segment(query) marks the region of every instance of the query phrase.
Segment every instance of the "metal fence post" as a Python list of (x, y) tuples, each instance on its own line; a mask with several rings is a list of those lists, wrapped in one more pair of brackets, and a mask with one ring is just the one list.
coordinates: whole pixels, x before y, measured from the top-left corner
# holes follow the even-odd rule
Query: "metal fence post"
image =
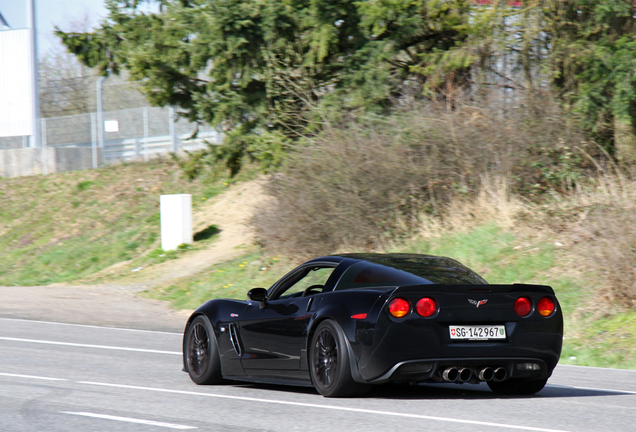
[(30, 48), (31, 82), (32, 97), (32, 124), (33, 126), (31, 146), (36, 148), (41, 146), (41, 137), (42, 131), (40, 127), (41, 122), (37, 120), (41, 120), (39, 86), (38, 63), (37, 34), (36, 24), (37, 22), (35, 0), (30, 0), (26, 2), (27, 4), (27, 19), (30, 32), (30, 37), (31, 41)]
[(176, 135), (175, 120), (175, 112), (173, 106), (169, 107), (169, 126), (171, 141), (171, 151), (175, 154), (178, 150), (178, 140)]
[(41, 118), (41, 129), (40, 127), (41, 134), (42, 156), (42, 175), (48, 175), (47, 146), (47, 141), (46, 122), (46, 118)]
[(97, 118), (97, 127), (98, 145), (101, 149), (102, 153), (102, 160), (105, 160), (104, 141), (104, 128), (103, 109), (103, 105), (102, 84), (106, 77), (101, 76), (96, 83), (96, 98)]
[(92, 159), (92, 166), (94, 170), (98, 167), (97, 158), (97, 122), (95, 113), (91, 113), (91, 137)]
[(147, 161), (149, 160), (149, 156), (148, 151), (149, 151), (148, 146), (149, 128), (148, 109), (147, 107), (143, 107), (143, 125), (144, 143), (143, 148), (144, 156), (144, 160)]

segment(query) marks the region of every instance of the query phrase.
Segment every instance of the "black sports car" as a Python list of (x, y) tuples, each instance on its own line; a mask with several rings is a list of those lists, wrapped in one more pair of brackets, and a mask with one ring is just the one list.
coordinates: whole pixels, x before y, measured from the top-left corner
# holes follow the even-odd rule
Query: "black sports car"
[(559, 304), (551, 287), (536, 285), (491, 285), (470, 269), (450, 258), (413, 254), (342, 254), (311, 259), (287, 274), (268, 289), (254, 288), (248, 292), (246, 301), (218, 299), (206, 302), (193, 313), (186, 325), (183, 342), (184, 367), (196, 384), (216, 384), (226, 379), (265, 383), (313, 386), (325, 397), (360, 395), (372, 385), (390, 382), (432, 382), (485, 383), (495, 392), (502, 394), (532, 394), (542, 390), (558, 361), (562, 347), (563, 321)]

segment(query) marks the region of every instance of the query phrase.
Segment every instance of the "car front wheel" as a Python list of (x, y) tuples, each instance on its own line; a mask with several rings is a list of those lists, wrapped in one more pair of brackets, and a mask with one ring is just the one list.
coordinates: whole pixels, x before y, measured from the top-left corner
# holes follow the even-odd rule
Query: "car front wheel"
[(183, 352), (185, 365), (192, 381), (199, 385), (208, 384), (217, 384), (222, 382), (220, 359), (215, 335), (209, 320), (206, 316), (200, 315), (195, 318), (187, 328)]

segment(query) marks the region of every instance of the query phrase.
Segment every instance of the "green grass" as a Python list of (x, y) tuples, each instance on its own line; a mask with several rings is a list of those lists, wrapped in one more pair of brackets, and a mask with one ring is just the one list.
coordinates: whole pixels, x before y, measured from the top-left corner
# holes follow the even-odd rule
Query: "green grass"
[(299, 263), (293, 263), (281, 257), (265, 257), (256, 251), (247, 254), (235, 259), (213, 266), (193, 277), (166, 288), (162, 288), (145, 293), (150, 297), (171, 302), (172, 306), (178, 309), (195, 309), (207, 300), (218, 298), (225, 298), (246, 299), (246, 292), (252, 288), (259, 287), (268, 288), (287, 272), (293, 269)]
[(555, 267), (558, 250), (554, 245), (546, 242), (531, 242), (527, 239), (518, 237), (510, 232), (492, 223), (464, 232), (449, 234), (427, 241), (416, 241), (400, 251), (421, 253), (445, 256), (458, 260), (484, 277), (489, 283), (496, 284), (527, 283), (549, 285), (553, 287), (561, 303), (563, 310), (567, 313), (575, 310), (582, 295), (582, 287), (576, 281), (566, 277), (556, 277), (552, 274)]
[(574, 329), (579, 333), (574, 337), (566, 337), (560, 362), (567, 364), (619, 368), (636, 369), (636, 311), (628, 311), (626, 312), (618, 312), (611, 316), (599, 318), (594, 318), (589, 314), (585, 315), (570, 325), (577, 325)]
[[(560, 276), (559, 249), (549, 242), (531, 243), (526, 238), (520, 238), (494, 224), (489, 224), (469, 231), (445, 235), (427, 242), (420, 241), (412, 244), (404, 251), (447, 256), (458, 260), (482, 275), (491, 283), (529, 283), (550, 285), (554, 289), (564, 314), (564, 331), (565, 337), (561, 362), (567, 364), (636, 369), (636, 311), (629, 312), (593, 311), (599, 313), (583, 312), (581, 308), (590, 306), (584, 300), (595, 294), (589, 287), (593, 285), (594, 275), (584, 273), (579, 280), (569, 276)], [(602, 299), (598, 299), (598, 308), (608, 308), (607, 303)]]
[[(177, 165), (169, 160), (157, 160), (149, 162), (131, 163), (93, 170), (79, 171), (40, 176), (0, 179), (0, 285), (35, 285), (76, 281), (117, 263), (141, 257), (136, 265), (146, 265), (177, 257), (177, 255), (160, 251), (149, 252), (158, 247), (160, 232), (159, 197), (163, 194), (190, 193), (193, 199), (193, 209), (222, 192), (233, 182), (255, 177), (257, 171), (248, 169), (238, 179), (189, 182), (181, 178)], [(193, 247), (214, 240), (215, 230), (211, 226)]]
[(144, 253), (126, 261), (123, 265), (118, 266), (105, 272), (97, 273), (81, 279), (78, 281), (81, 283), (93, 284), (98, 283), (122, 283), (125, 285), (131, 283), (131, 280), (127, 279), (131, 272), (137, 272), (147, 267), (183, 257), (189, 252), (198, 250), (207, 249), (218, 237), (219, 230), (214, 224), (194, 235), (193, 244), (182, 244), (175, 250), (164, 251), (161, 247), (149, 250)]
[[(511, 233), (505, 231), (492, 223), (464, 233), (446, 235), (428, 242), (418, 241), (391, 252), (408, 252), (441, 255), (456, 259), (483, 275), (491, 283), (525, 283), (548, 284), (554, 287), (565, 311), (575, 310), (580, 288), (568, 278), (554, 279), (547, 273), (555, 266), (555, 249), (553, 245), (542, 243), (530, 246), (518, 247), (519, 240)], [(205, 300), (215, 298), (243, 298), (248, 289), (258, 286), (269, 287), (276, 279), (284, 274), (283, 264), (287, 264), (287, 271), (294, 265), (283, 258), (266, 258), (255, 252), (232, 261), (212, 267), (205, 272), (190, 280), (162, 290), (156, 297), (171, 301), (176, 308), (192, 307)]]

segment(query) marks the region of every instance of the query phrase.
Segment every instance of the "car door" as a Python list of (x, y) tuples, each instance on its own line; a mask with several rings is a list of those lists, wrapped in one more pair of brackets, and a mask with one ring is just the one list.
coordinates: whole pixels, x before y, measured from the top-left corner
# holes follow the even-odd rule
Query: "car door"
[(258, 375), (258, 370), (299, 370), (301, 354), (304, 349), (308, 323), (311, 317), (310, 308), (315, 295), (320, 294), (325, 286), (330, 286), (330, 279), (335, 267), (335, 263), (313, 264), (299, 267), (279, 281), (271, 288), (266, 302), (249, 302), (240, 319), (240, 337), (243, 347), (241, 359), (242, 365), (248, 375)]

